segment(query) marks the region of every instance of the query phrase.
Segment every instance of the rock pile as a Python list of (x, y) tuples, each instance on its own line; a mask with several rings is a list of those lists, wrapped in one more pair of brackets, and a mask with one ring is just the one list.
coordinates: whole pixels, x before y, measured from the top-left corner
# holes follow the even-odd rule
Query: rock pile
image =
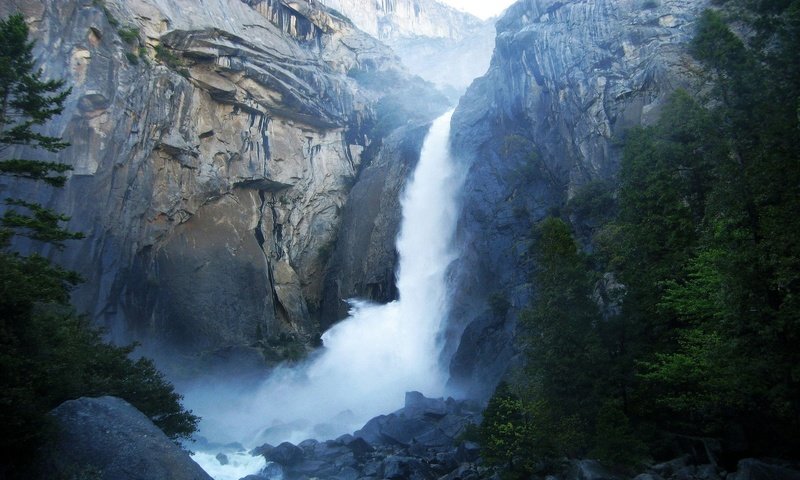
[(480, 422), (481, 406), (475, 402), (427, 398), (417, 392), (410, 392), (405, 395), (405, 407), (391, 414), (375, 417), (357, 432), (326, 441), (307, 440), (296, 445), (286, 442), (276, 446), (264, 445), (254, 450), (254, 454), (263, 455), (269, 463), (259, 474), (249, 476), (241, 480), (260, 480), (278, 478), (293, 480), (320, 478), (337, 480), (378, 479), (460, 479), (479, 478), (479, 446), (463, 437), (469, 426)]

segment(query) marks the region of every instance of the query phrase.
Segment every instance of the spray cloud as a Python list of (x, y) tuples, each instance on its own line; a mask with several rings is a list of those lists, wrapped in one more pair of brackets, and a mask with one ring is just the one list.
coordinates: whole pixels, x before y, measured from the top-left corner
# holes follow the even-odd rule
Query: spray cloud
[(457, 194), (463, 181), (463, 173), (458, 171), (449, 155), (449, 131), (451, 111), (434, 121), (425, 141), (419, 162), (403, 193), (401, 230), (397, 240), (399, 267), (397, 274), (399, 300), (381, 306), (353, 300), (350, 317), (334, 326), (323, 335), (324, 346), (318, 354), (300, 366), (279, 368), (257, 387), (233, 387), (224, 383), (199, 385), (186, 391), (187, 404), (203, 417), (201, 434), (218, 442), (238, 441), (254, 446), (264, 443), (297, 442), (308, 438), (325, 439), (354, 431), (375, 415), (388, 413), (401, 407), (405, 391), (418, 390), (429, 396), (442, 395), (446, 378), (439, 364), (440, 345), (437, 337), (448, 312), (447, 270), (456, 255), (451, 244), (458, 215)]

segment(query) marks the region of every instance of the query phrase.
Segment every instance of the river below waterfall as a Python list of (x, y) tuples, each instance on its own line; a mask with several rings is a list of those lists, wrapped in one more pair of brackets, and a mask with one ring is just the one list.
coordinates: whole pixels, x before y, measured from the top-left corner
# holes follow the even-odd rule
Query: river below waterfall
[(428, 396), (441, 396), (447, 377), (440, 363), (441, 343), (440, 333), (449, 310), (448, 269), (457, 254), (452, 242), (459, 211), (457, 199), (464, 178), (449, 154), (450, 111), (434, 121), (425, 140), (419, 161), (401, 196), (402, 222), (396, 245), (399, 255), (397, 278), (399, 300), (380, 305), (357, 300), (350, 301), (350, 316), (322, 334), (323, 347), (305, 363), (276, 369), (267, 379), (254, 387), (231, 388), (227, 381), (217, 385), (199, 385), (186, 391), (186, 405), (202, 417), (199, 434), (218, 446), (230, 442), (228, 465), (222, 465), (215, 455), (198, 448), (194, 458), (217, 480), (238, 479), (263, 467), (264, 461), (251, 462), (236, 453), (266, 443), (297, 442), (310, 438), (322, 440), (353, 432), (374, 416), (395, 411), (403, 405), (405, 391), (419, 391)]

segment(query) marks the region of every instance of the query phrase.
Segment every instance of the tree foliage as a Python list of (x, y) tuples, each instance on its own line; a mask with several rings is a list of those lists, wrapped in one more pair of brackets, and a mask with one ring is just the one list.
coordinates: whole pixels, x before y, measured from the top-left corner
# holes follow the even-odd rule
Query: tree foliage
[[(527, 365), (517, 385), (519, 403), (505, 401), (508, 406), (544, 405), (535, 427), (528, 407), (522, 417), (515, 409), (496, 409), (484, 428), (502, 424), (507, 432), (522, 431), (529, 439), (554, 428), (542, 420), (573, 416), (578, 450), (557, 446), (551, 455), (590, 455), (612, 465), (630, 465), (650, 455), (658, 456), (674, 434), (720, 438), (729, 456), (761, 455), (797, 458), (800, 446), (800, 348), (800, 144), (800, 0), (765, 1), (728, 0), (721, 9), (706, 11), (699, 20), (690, 52), (703, 63), (709, 87), (701, 97), (677, 90), (663, 108), (657, 124), (627, 131), (615, 203), (601, 199), (617, 213), (593, 234), (590, 262), (580, 254), (566, 222), (556, 219), (543, 220), (534, 236), (533, 304), (520, 318), (520, 335)], [(598, 309), (601, 275), (610, 275), (624, 285), (618, 309)], [(568, 205), (570, 219), (597, 221), (596, 212)], [(576, 194), (575, 206), (588, 201)], [(734, 436), (747, 442), (725, 443)]]
[[(0, 478), (24, 476), (24, 466), (52, 429), (47, 412), (66, 400), (86, 396), (114, 395), (125, 399), (146, 414), (170, 437), (176, 440), (189, 437), (195, 430), (198, 418), (181, 407), (181, 398), (149, 359), (131, 360), (133, 346), (122, 348), (105, 343), (99, 333), (69, 305), (70, 289), (80, 282), (80, 276), (37, 254), (26, 255), (12, 249), (15, 236), (58, 248), (66, 248), (66, 241), (82, 238), (80, 233), (69, 231), (63, 225), (69, 218), (33, 202), (21, 199), (5, 199), (6, 209), (0, 221)], [(69, 91), (61, 80), (42, 80), (40, 71), (35, 70), (27, 27), (21, 14), (0, 20), (0, 175), (22, 182), (40, 181), (55, 187), (64, 185), (69, 166), (61, 163), (14, 158), (9, 155), (22, 147), (58, 152), (69, 145), (59, 138), (45, 135), (38, 129), (62, 110)]]

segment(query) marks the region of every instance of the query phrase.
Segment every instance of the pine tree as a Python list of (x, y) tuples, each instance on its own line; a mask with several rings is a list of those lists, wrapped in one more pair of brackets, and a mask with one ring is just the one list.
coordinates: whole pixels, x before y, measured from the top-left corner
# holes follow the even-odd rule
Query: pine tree
[[(181, 406), (181, 398), (149, 359), (130, 360), (129, 356), (134, 346), (121, 348), (104, 343), (100, 332), (92, 329), (70, 304), (70, 289), (81, 280), (78, 275), (37, 254), (25, 255), (13, 250), (12, 237), (20, 236), (59, 248), (65, 248), (65, 241), (81, 238), (82, 234), (70, 231), (62, 226), (69, 218), (41, 205), (21, 199), (5, 199), (6, 210), (0, 221), (0, 478), (26, 478), (25, 467), (51, 429), (47, 412), (66, 400), (86, 396), (112, 395), (122, 397), (147, 415), (172, 439), (188, 438), (195, 430), (199, 419)], [(22, 15), (13, 15), (0, 22), (0, 175), (24, 182), (39, 181), (57, 187), (64, 185), (69, 166), (61, 163), (21, 159), (8, 155), (22, 147), (58, 152), (69, 146), (62, 139), (41, 134), (39, 128), (60, 112), (70, 91), (61, 80), (42, 80), (40, 71), (35, 70), (32, 53), (33, 43), (28, 40), (28, 30)]]
[[(44, 150), (55, 153), (70, 145), (61, 139), (43, 134), (37, 129), (54, 116), (62, 112), (65, 101), (71, 90), (65, 87), (65, 80), (43, 80), (41, 70), (36, 70), (32, 54), (33, 42), (28, 40), (28, 28), (22, 15), (17, 14), (0, 21), (0, 175), (42, 181), (54, 186), (63, 186), (66, 180), (64, 173), (70, 170), (70, 166), (62, 163), (9, 157), (14, 148), (25, 147)], [(38, 204), (18, 199), (5, 199), (6, 211), (0, 222), (0, 246), (7, 247), (12, 236), (17, 235), (51, 243), (61, 248), (65, 240), (82, 238), (82, 234), (65, 230), (60, 224), (69, 219)]]

